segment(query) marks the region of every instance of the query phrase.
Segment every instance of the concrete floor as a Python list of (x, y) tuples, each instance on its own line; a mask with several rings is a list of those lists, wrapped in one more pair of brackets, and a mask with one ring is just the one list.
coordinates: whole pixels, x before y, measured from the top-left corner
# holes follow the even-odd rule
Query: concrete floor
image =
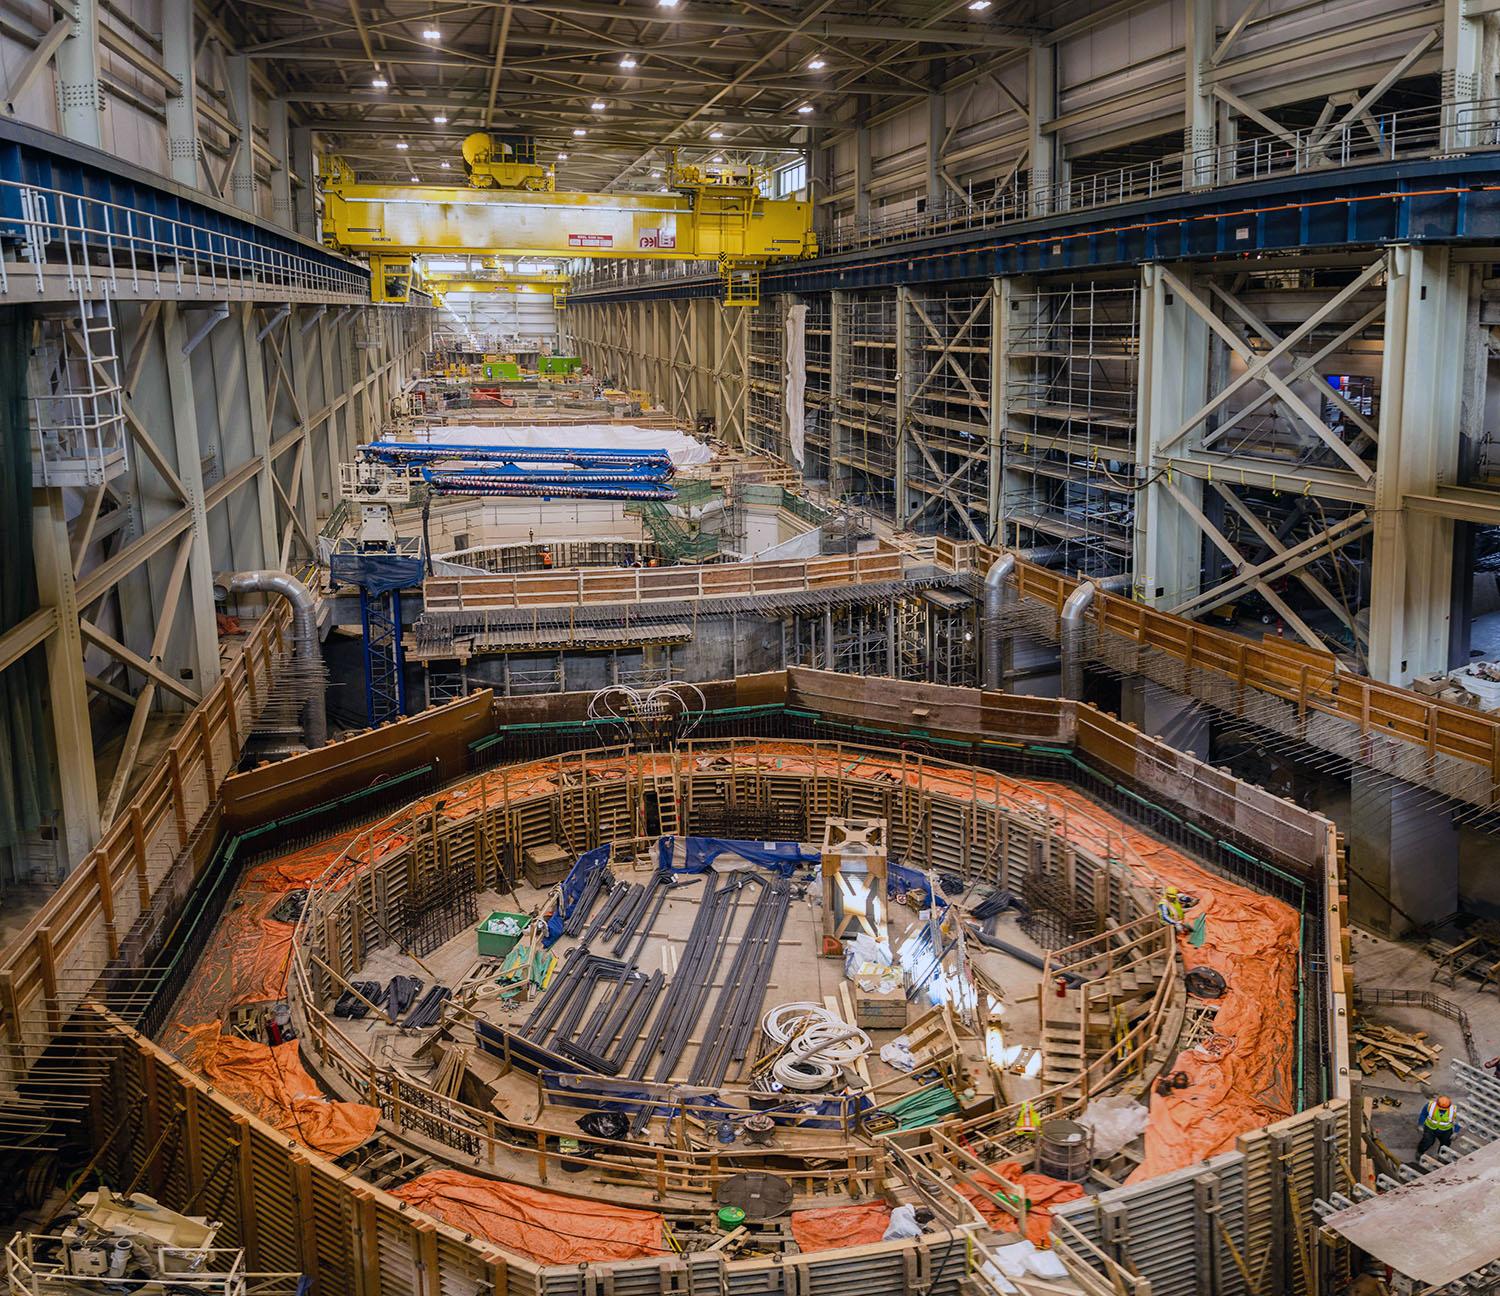
[[(820, 958), (821, 910), (815, 886), (791, 906), (762, 1006), (762, 1012), (777, 1004), (836, 996), (844, 977), (842, 961)], [(979, 967), (1004, 989), (1008, 1001), (1003, 1016), (1006, 1043), (1036, 1046), (1041, 1035), (1036, 1007), (1038, 970), (1002, 953), (984, 949), (975, 942), (970, 951)], [(422, 960), (427, 970), (390, 945), (373, 951), (355, 979), (384, 981), (399, 973), (456, 987), (479, 960), (473, 931), (467, 929)], [(427, 1033), (407, 1033), (376, 1019), (339, 1023), (345, 1036), (379, 1060), (397, 1063), (420, 1077), (429, 1073), (436, 1064), (423, 1050)], [(671, 975), (696, 915), (702, 888), (695, 887), (670, 895), (657, 919), (638, 963), (645, 972), (661, 966)], [(734, 955), (732, 943), (715, 977), (701, 1020), (671, 1079), (685, 1083)], [(497, 909), (533, 909), (545, 897), (524, 884), (516, 897), (487, 892), (477, 898), (480, 918)], [(516, 1086), (507, 1107), (510, 1117), (532, 1122), (539, 1120), (535, 1086), (530, 1081)], [(874, 1085), (902, 1075), (878, 1059), (878, 1049), (901, 1032), (870, 1030), (873, 1046), (866, 1060)], [(490, 1001), (479, 1007), (495, 1023), (519, 1028), (530, 1014), (531, 1006)], [(965, 1052), (981, 1098), (993, 1091), (982, 1058), (982, 1041), (971, 1040)], [(1038, 1090), (1041, 1082), (1007, 1074), (1005, 1101), (1015, 1101)], [(1001, 919), (995, 933), (1022, 947), (1037, 949), (1009, 916)], [(914, 912), (895, 906), (890, 919), (898, 940), (918, 923)], [(731, 1066), (726, 1088), (732, 1090), (749, 1078), (746, 1065)], [(753, 902), (748, 896), (737, 912), (735, 932), (743, 930)], [(642, 881), (649, 875), (644, 871), (631, 875), (616, 867), (616, 879)], [(553, 949), (562, 956), (577, 942), (565, 936)], [(909, 1022), (926, 1010), (925, 1004), (909, 1004)]]
[[(1425, 1085), (1402, 1079), (1386, 1069), (1364, 1079), (1365, 1095), (1379, 1104), (1373, 1108), (1372, 1127), (1394, 1156), (1412, 1159), (1420, 1134), (1416, 1121), (1427, 1096), (1446, 1091), (1454, 1097), (1462, 1124), (1463, 1094), (1454, 1079), (1452, 1059), (1466, 1058), (1462, 1031), (1457, 1023), (1424, 1009), (1380, 1006), (1368, 1010), (1371, 1019), (1409, 1031), (1426, 1031), (1429, 1042), (1442, 1046), (1443, 1053)], [(1357, 930), (1353, 939), (1355, 977), (1358, 986), (1425, 990), (1460, 1007), (1468, 1014), (1480, 1062), (1500, 1053), (1500, 996), (1493, 989), (1481, 992), (1462, 979), (1453, 987), (1431, 980), (1435, 963), (1415, 945), (1393, 941)]]

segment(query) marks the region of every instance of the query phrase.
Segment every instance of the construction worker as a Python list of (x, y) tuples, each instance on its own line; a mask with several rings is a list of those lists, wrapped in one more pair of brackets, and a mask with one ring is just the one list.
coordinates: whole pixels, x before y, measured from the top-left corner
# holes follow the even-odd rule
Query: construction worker
[(553, 566), (553, 556), (550, 548), (542, 548), (540, 556), (543, 569), (551, 569)]
[(1026, 1135), (1039, 1135), (1041, 1131), (1041, 1122), (1032, 1103), (1028, 1100), (1022, 1103), (1013, 1129), (1014, 1133)]
[(1456, 1109), (1450, 1097), (1438, 1094), (1423, 1106), (1419, 1119), (1419, 1125), (1422, 1131), (1416, 1154), (1419, 1159), (1435, 1144), (1446, 1148), (1459, 1128), (1456, 1118)]
[(1187, 931), (1185, 916), (1186, 907), (1178, 887), (1169, 884), (1163, 891), (1158, 910), (1160, 916), (1164, 922), (1181, 934)]

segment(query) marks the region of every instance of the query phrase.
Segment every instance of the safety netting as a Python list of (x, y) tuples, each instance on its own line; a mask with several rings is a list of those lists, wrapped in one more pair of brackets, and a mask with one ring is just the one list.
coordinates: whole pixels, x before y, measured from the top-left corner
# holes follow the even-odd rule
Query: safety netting
[[(1173, 884), (1194, 894), (1207, 934), (1201, 948), (1183, 947), (1185, 965), (1212, 967), (1227, 983), (1208, 1039), (1179, 1055), (1172, 1068), (1187, 1073), (1188, 1085), (1151, 1098), (1143, 1162), (1131, 1179), (1143, 1179), (1183, 1167), (1233, 1147), (1237, 1136), (1291, 1114), (1294, 1107), (1295, 1013), (1300, 921), (1292, 906), (1198, 866), (1183, 853), (1132, 827), (1063, 783), (1018, 780), (990, 771), (922, 764), (843, 747), (836, 758), (838, 775), (915, 786), (961, 801), (972, 801), (1047, 818), (1058, 835), (1103, 857), (1118, 859), (1132, 869), (1143, 886), (1154, 889)], [(556, 791), (581, 772), (573, 763), (564, 775), (558, 766), (545, 763), (498, 767), (419, 803), (412, 810), (457, 819), (484, 808)], [(793, 774), (828, 775), (833, 754), (806, 744), (769, 741), (736, 745), (733, 760)], [(584, 763), (590, 781), (603, 782), (671, 772), (671, 755), (589, 757)], [(729, 759), (723, 752), (704, 752), (694, 756), (701, 770), (725, 770)]]
[(311, 1149), (335, 1158), (363, 1144), (375, 1133), (380, 1115), (376, 1107), (326, 1099), (302, 1065), (296, 1041), (272, 1046), (222, 1032), (221, 1022), (214, 1020), (189, 1031), (187, 1061), (222, 1093), (277, 1129)]
[(665, 1243), (663, 1215), (658, 1212), (618, 1206), (592, 1198), (576, 1198), (514, 1183), (485, 1179), (453, 1169), (430, 1172), (390, 1190), (395, 1196), (444, 1223), (544, 1265), (574, 1265), (667, 1256), (672, 1253)]

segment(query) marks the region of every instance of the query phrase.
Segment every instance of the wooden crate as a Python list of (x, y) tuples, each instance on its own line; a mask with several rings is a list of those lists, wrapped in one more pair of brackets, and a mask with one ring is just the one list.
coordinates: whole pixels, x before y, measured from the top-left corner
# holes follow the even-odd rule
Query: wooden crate
[(864, 1029), (883, 1029), (904, 1030), (907, 1020), (907, 1002), (904, 990), (899, 988), (887, 993), (865, 991), (855, 986), (853, 990), (855, 1024)]
[(528, 883), (539, 889), (544, 889), (560, 883), (571, 868), (574, 861), (572, 856), (555, 844), (527, 847), (523, 853), (523, 871)]

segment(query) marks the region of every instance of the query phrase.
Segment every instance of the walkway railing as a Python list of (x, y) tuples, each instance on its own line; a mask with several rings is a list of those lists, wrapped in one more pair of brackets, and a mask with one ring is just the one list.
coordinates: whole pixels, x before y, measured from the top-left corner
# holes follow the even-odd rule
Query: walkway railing
[[(964, 201), (951, 194), (942, 206), (859, 221), (843, 221), (818, 241), (820, 257), (888, 243), (980, 231), (1015, 222), (1106, 207), (1161, 196), (1371, 164), (1500, 148), (1500, 100), (1471, 102), (1452, 101), (1378, 115), (1368, 114), (1332, 125), (1292, 129), (1194, 153), (1184, 153), (1042, 185), (1016, 186), (990, 196)], [(592, 265), (574, 276), (573, 299), (588, 292), (718, 276), (712, 263), (675, 262), (665, 266), (621, 260)]]
[(77, 194), (61, 189), (0, 180), (0, 236), (15, 252), (0, 258), (0, 297), (29, 300), (68, 296), (143, 296), (211, 300), (304, 297), (322, 302), (369, 303), (369, 272), (334, 255), (290, 250), (296, 242), (254, 235), (255, 226), (225, 217), (207, 207), (200, 211), (163, 193), (160, 209)]

